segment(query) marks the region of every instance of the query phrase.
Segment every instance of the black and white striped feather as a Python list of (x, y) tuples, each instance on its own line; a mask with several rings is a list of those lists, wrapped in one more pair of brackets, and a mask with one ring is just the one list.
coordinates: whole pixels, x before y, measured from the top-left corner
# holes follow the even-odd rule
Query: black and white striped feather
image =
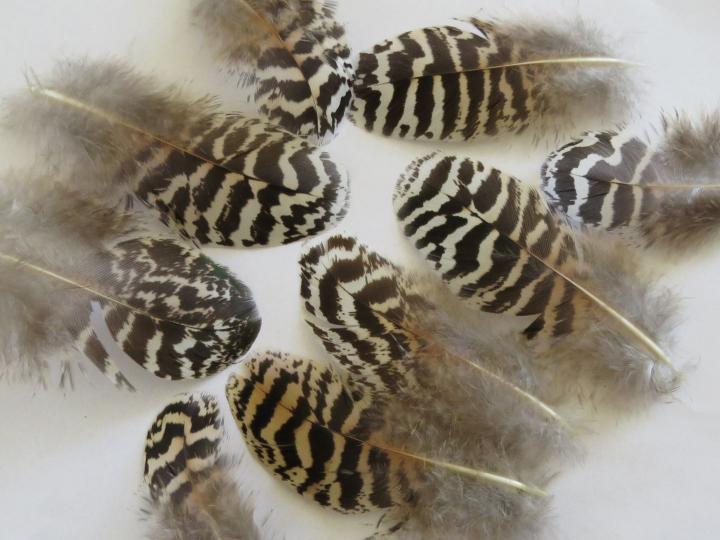
[[(140, 214), (123, 212), (100, 203), (83, 192), (69, 189), (66, 183), (26, 174), (16, 173), (0, 181), (0, 342), (3, 375), (43, 383), (63, 353), (75, 356), (82, 354), (119, 386), (130, 386), (99, 339), (91, 318), (94, 314), (123, 352), (154, 375), (168, 379), (203, 378), (219, 371), (238, 360), (251, 346), (260, 329), (260, 319), (249, 290), (228, 271), (186, 244), (149, 226)], [(63, 364), (62, 376), (71, 376), (70, 364)]]
[(626, 62), (617, 58), (601, 32), (581, 20), (548, 21), (531, 19), (511, 21), (483, 20), (469, 18), (457, 20), (454, 24), (410, 31), (376, 45), (370, 52), (360, 54), (351, 118), (359, 126), (387, 136), (423, 140), (467, 140), (504, 134), (517, 134), (531, 130), (538, 136), (548, 132), (561, 132), (575, 125), (586, 125), (590, 119), (607, 121), (624, 113), (632, 98), (632, 83)]
[(469, 306), (483, 311), (525, 317), (528, 324), (524, 333), (551, 369), (568, 364), (573, 368), (562, 371), (570, 381), (588, 375), (594, 390), (617, 399), (641, 400), (674, 390), (678, 375), (665, 351), (672, 344), (671, 331), (675, 323), (676, 300), (669, 290), (656, 284), (656, 277), (644, 270), (633, 253), (610, 238), (577, 234), (556, 217), (535, 188), (472, 159), (440, 154), (432, 154), (415, 161), (398, 184), (394, 200), (395, 209), (404, 232), (453, 292)]
[[(416, 387), (399, 388), (391, 394), (379, 394), (346, 378), (334, 369), (324, 364), (279, 353), (266, 353), (252, 358), (228, 381), (227, 394), (231, 409), (250, 451), (269, 472), (318, 504), (346, 513), (387, 510), (390, 514), (391, 531), (396, 538), (466, 538), (535, 539), (545, 527), (548, 498), (532, 483), (546, 481), (541, 467), (519, 470), (516, 463), (499, 452), (486, 437), (478, 437), (478, 426), (470, 433), (462, 433), (456, 417), (463, 417), (469, 423), (472, 407), (465, 404), (448, 417), (448, 411)], [(458, 391), (455, 404), (459, 406), (466, 394)], [(499, 469), (488, 471), (490, 464)]]
[(86, 188), (106, 192), (112, 190), (133, 193), (148, 205), (153, 207), (183, 235), (198, 243), (228, 246), (258, 246), (284, 244), (319, 233), (333, 226), (345, 215), (349, 192), (347, 174), (328, 154), (275, 126), (253, 118), (218, 113), (210, 98), (187, 100), (174, 88), (162, 88), (153, 80), (139, 75), (128, 66), (114, 62), (69, 61), (60, 63), (52, 77), (34, 84), (30, 91), (7, 101), (5, 122), (13, 131), (28, 134), (43, 145), (44, 152), (60, 161), (92, 172), (98, 180)]
[(682, 254), (698, 249), (702, 243), (716, 236), (720, 227), (720, 112), (694, 118), (684, 113), (663, 118), (661, 132), (650, 138), (635, 135), (629, 131), (588, 132), (552, 153), (543, 165), (542, 174), (543, 190), (552, 207), (563, 213), (574, 224), (617, 233), (635, 245), (652, 246)]
[(154, 540), (259, 540), (260, 534), (253, 521), (253, 512), (234, 477), (236, 468), (231, 459), (223, 453), (222, 448), (225, 432), (218, 404), (211, 395), (185, 395), (177, 398), (162, 410), (147, 433), (145, 448), (144, 480), (151, 493), (146, 511), (150, 525), (147, 538)]
[(290, 132), (319, 141), (327, 140), (335, 134), (351, 100), (351, 86), (354, 74), (344, 28), (335, 19), (335, 3), (327, 0), (195, 0), (194, 18), (210, 40), (214, 42), (222, 60), (254, 87), (254, 98), (261, 114)]

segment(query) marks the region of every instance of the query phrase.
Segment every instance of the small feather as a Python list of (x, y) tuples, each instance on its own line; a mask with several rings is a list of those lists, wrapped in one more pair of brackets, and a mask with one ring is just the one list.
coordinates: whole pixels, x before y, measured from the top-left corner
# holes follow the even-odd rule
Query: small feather
[(695, 250), (703, 243), (718, 236), (720, 228), (720, 113), (716, 112), (694, 119), (685, 113), (662, 119), (663, 129), (656, 137), (649, 139), (633, 135), (630, 131), (589, 132), (551, 154), (542, 168), (543, 190), (551, 205), (575, 224), (616, 233), (632, 244), (647, 247), (655, 246), (667, 252), (681, 255)]
[(210, 97), (188, 100), (174, 87), (164, 88), (119, 62), (66, 61), (59, 64), (54, 75), (46, 81), (33, 83), (32, 90), (7, 101), (5, 122), (13, 131), (29, 135), (43, 146), (46, 154), (79, 169), (93, 171), (86, 177), (99, 179), (90, 183), (88, 189), (103, 192), (114, 189), (135, 194), (148, 205), (157, 209), (182, 235), (202, 244), (249, 246), (285, 244), (321, 232), (337, 223), (345, 215), (348, 198), (348, 175), (326, 153), (277, 127), (256, 119), (217, 113)]
[(259, 540), (260, 535), (253, 521), (252, 511), (233, 477), (235, 471), (231, 461), (222, 452), (221, 447), (225, 432), (216, 399), (207, 395), (188, 395), (177, 398), (163, 409), (148, 432), (145, 449), (145, 480), (150, 492), (146, 513), (150, 519), (151, 529), (147, 537), (154, 540)]
[[(341, 512), (364, 512), (386, 508), (404, 524), (398, 535), (404, 538), (478, 538), (519, 539), (536, 538), (546, 524), (547, 498), (533, 483), (546, 481), (541, 470), (517, 470), (513, 461), (505, 456), (475, 429), (470, 433), (463, 434), (453, 415), (447, 417), (447, 409), (434, 406), (447, 397), (457, 406), (466, 395), (447, 396), (443, 391), (421, 396), (416, 387), (399, 389), (392, 395), (383, 397), (345, 380), (332, 369), (314, 362), (277, 353), (268, 353), (251, 359), (228, 381), (227, 394), (233, 414), (252, 454), (275, 476), (291, 485), (302, 495)], [(478, 409), (458, 407), (455, 413), (468, 419)], [(518, 474), (530, 481), (514, 480)], [(490, 463), (500, 469), (488, 471)]]
[(225, 269), (175, 238), (152, 230), (140, 214), (123, 212), (68, 188), (68, 183), (16, 172), (0, 181), (0, 292), (3, 308), (0, 312), (0, 355), (5, 375), (44, 383), (52, 358), (66, 350), (82, 353), (120, 386), (129, 384), (115, 366), (96, 334), (90, 318), (94, 308), (99, 312), (114, 340), (134, 361), (161, 378), (180, 379), (208, 376), (235, 362), (253, 344), (261, 323), (249, 290)]
[(344, 28), (334, 19), (335, 3), (324, 0), (195, 0), (194, 17), (209, 39), (213, 41), (221, 58), (255, 87), (254, 99), (261, 113), (271, 121), (293, 133), (322, 141), (334, 135), (351, 100), (351, 85), (354, 74)]
[[(484, 311), (526, 317), (532, 321), (523, 334), (551, 361), (557, 343), (588, 343), (593, 345), (578, 355), (578, 361), (586, 361), (588, 373), (602, 374), (594, 383), (630, 400), (650, 398), (673, 390), (679, 376), (665, 352), (672, 340), (667, 332), (673, 326), (674, 296), (649, 277), (622, 272), (628, 265), (637, 271), (632, 252), (619, 250), (616, 257), (606, 259), (605, 238), (591, 238), (572, 232), (548, 207), (537, 190), (495, 169), (470, 159), (440, 154), (434, 154), (415, 160), (398, 184), (394, 201), (396, 212), (405, 233), (455, 294), (470, 306)], [(653, 314), (652, 310), (659, 304), (665, 308)], [(588, 339), (592, 335), (603, 335), (601, 340)], [(634, 314), (644, 314), (636, 321)]]
[(632, 84), (627, 63), (614, 54), (605, 37), (593, 26), (580, 20), (554, 21), (528, 19), (516, 21), (485, 21), (469, 17), (451, 25), (414, 30), (376, 45), (371, 52), (361, 54), (354, 89), (356, 94), (350, 118), (358, 125), (386, 136), (424, 140), (466, 140), (508, 133), (518, 134), (531, 129), (539, 136), (549, 131), (557, 133), (575, 125), (617, 117), (628, 108)]

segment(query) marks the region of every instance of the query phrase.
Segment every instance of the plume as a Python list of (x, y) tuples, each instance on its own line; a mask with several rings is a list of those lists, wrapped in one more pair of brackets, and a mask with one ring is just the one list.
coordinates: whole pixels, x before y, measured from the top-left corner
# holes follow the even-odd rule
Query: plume
[(573, 370), (557, 369), (558, 383), (580, 381), (586, 376), (599, 397), (610, 396), (613, 403), (644, 400), (673, 391), (679, 375), (665, 351), (671, 348), (676, 309), (674, 294), (657, 284), (657, 278), (644, 271), (632, 253), (607, 237), (579, 235), (555, 217), (535, 188), (472, 159), (433, 153), (414, 162), (398, 184), (394, 198), (396, 213), (405, 233), (450, 289), (470, 307), (493, 313), (503, 313), (526, 318), (529, 323), (523, 333), (534, 348), (545, 356), (536, 363), (560, 367), (572, 362)]
[(195, 0), (194, 17), (198, 25), (215, 45), (220, 57), (247, 82), (254, 86), (254, 99), (261, 113), (273, 122), (293, 133), (319, 140), (326, 139), (335, 134), (351, 99), (351, 86), (354, 72), (345, 38), (345, 29), (334, 19), (335, 3), (324, 0)]
[[(543, 454), (549, 459), (568, 451), (569, 425), (559, 414), (533, 394), (543, 392), (536, 385), (529, 359), (530, 349), (505, 325), (497, 325), (497, 319), (483, 318), (465, 307), (430, 276), (407, 272), (352, 238), (337, 235), (306, 251), (301, 260), (301, 294), (305, 302), (306, 321), (330, 353), (345, 367), (356, 382), (376, 392), (392, 393), (410, 385), (432, 386), (435, 393), (451, 396), (453, 391), (473, 395), (477, 403), (492, 402), (492, 407), (478, 405), (472, 415), (472, 424), (493, 435), (515, 457), (537, 459)], [(454, 371), (462, 374), (462, 378), (447, 374)], [(504, 414), (496, 416), (497, 410), (504, 410)], [(440, 384), (447, 379), (447, 387)]]
[[(545, 481), (540, 467), (519, 468), (474, 427), (471, 433), (463, 433), (460, 429), (477, 409), (464, 404), (449, 415), (440, 394), (419, 395), (424, 390), (412, 385), (388, 394), (377, 393), (362, 385), (356, 385), (327, 365), (279, 353), (268, 353), (251, 358), (228, 382), (227, 395), (231, 410), (252, 454), (275, 476), (291, 485), (302, 495), (337, 511), (351, 513), (385, 510), (399, 523), (394, 528), (400, 538), (536, 538), (545, 527), (548, 498), (534, 485)], [(448, 396), (459, 404), (461, 396)], [(487, 470), (491, 464), (498, 469)]]
[(457, 20), (454, 24), (411, 31), (376, 45), (370, 53), (361, 53), (354, 88), (355, 96), (350, 117), (359, 127), (388, 136), (424, 140), (466, 140), (505, 133), (518, 134), (532, 128), (538, 136), (548, 132), (561, 132), (574, 125), (588, 122), (590, 116), (604, 119), (617, 117), (628, 107), (633, 85), (625, 62), (616, 57), (599, 31), (581, 20), (543, 21), (529, 19), (517, 21), (483, 20), (469, 18)]
[(176, 399), (163, 409), (148, 432), (145, 449), (145, 482), (151, 492), (146, 511), (152, 526), (147, 538), (154, 540), (259, 540), (260, 535), (253, 521), (253, 512), (234, 478), (235, 470), (231, 459), (222, 453), (221, 447), (225, 433), (216, 398), (206, 395), (185, 395)]
[[(0, 311), (0, 356), (4, 376), (44, 383), (51, 367), (47, 360), (74, 350), (85, 355), (92, 363), (122, 387), (130, 384), (118, 371), (91, 324), (91, 314), (98, 313), (118, 346), (140, 365), (160, 378), (177, 379), (204, 377), (225, 368), (248, 350), (258, 333), (261, 323), (249, 290), (227, 270), (173, 237), (152, 230), (140, 213), (128, 213), (100, 203), (83, 192), (70, 190), (67, 182), (57, 182), (41, 176), (14, 172), (0, 181), (0, 295), (3, 307)], [(72, 375), (67, 362), (62, 369), (63, 375)]]
[(115, 190), (132, 193), (154, 208), (182, 234), (200, 244), (251, 246), (284, 244), (318, 233), (332, 226), (345, 215), (348, 193), (347, 174), (324, 152), (276, 127), (256, 119), (218, 113), (210, 97), (190, 101), (174, 88), (163, 88), (151, 79), (139, 75), (126, 65), (114, 62), (66, 61), (59, 64), (54, 74), (46, 80), (32, 83), (31, 89), (7, 101), (5, 122), (15, 132), (24, 133), (43, 144), (46, 153), (72, 165), (76, 169), (90, 170), (97, 179), (87, 188), (105, 192)]
[(720, 112), (716, 112), (696, 118), (680, 113), (662, 119), (663, 129), (653, 138), (635, 136), (629, 131), (588, 132), (551, 154), (542, 168), (543, 190), (552, 207), (565, 214), (572, 223), (617, 233), (636, 246), (656, 246), (669, 252), (684, 253), (694, 250), (702, 243), (716, 236), (720, 225)]

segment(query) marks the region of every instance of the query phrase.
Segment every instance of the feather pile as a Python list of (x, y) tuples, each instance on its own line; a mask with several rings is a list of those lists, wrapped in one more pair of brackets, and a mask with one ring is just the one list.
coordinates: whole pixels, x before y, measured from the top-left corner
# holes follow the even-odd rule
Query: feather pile
[[(158, 377), (172, 379), (206, 377), (232, 364), (250, 348), (260, 329), (260, 319), (249, 290), (227, 270), (177, 239), (152, 229), (140, 213), (127, 213), (105, 205), (81, 191), (70, 190), (68, 182), (58, 182), (28, 174), (13, 173), (0, 180), (0, 358), (5, 376), (43, 383), (52, 367), (47, 361), (74, 350), (84, 355), (119, 386), (131, 386), (117, 369), (95, 331), (90, 316), (97, 314), (119, 347), (137, 363)], [(62, 369), (63, 380), (71, 374), (69, 361)]]
[(518, 134), (530, 129), (538, 135), (549, 131), (557, 133), (587, 122), (588, 118), (608, 120), (616, 118), (628, 108), (633, 91), (627, 63), (617, 58), (599, 31), (583, 21), (485, 21), (469, 17), (454, 24), (411, 31), (376, 45), (371, 52), (360, 54), (351, 118), (359, 127), (388, 136), (424, 140), (466, 140), (506, 133)]
[(530, 392), (536, 389), (525, 342), (489, 319), (481, 332), (470, 328), (479, 315), (465, 308), (430, 277), (408, 273), (349, 237), (334, 236), (303, 254), (301, 293), (306, 305), (306, 320), (340, 368), (275, 352), (253, 357), (227, 384), (228, 401), (252, 453), (269, 471), (321, 505), (346, 513), (389, 509), (391, 529), (402, 538), (536, 538), (547, 525), (548, 500), (538, 487), (547, 484), (557, 460), (575, 455), (570, 431), (563, 418)]
[(162, 88), (153, 80), (139, 75), (125, 65), (115, 62), (68, 61), (60, 63), (52, 77), (35, 83), (30, 91), (7, 101), (5, 123), (15, 132), (27, 134), (40, 143), (49, 156), (84, 171), (94, 180), (84, 187), (102, 193), (115, 191), (134, 194), (148, 205), (154, 208), (184, 236), (199, 244), (250, 246), (284, 244), (321, 232), (337, 223), (345, 215), (349, 192), (347, 175), (326, 153), (279, 128), (256, 119), (217, 113), (210, 97), (191, 101), (172, 88)]
[(395, 210), (404, 232), (454, 294), (474, 309), (528, 318), (524, 334), (539, 357), (536, 363), (548, 365), (548, 373), (557, 379), (551, 385), (566, 394), (568, 385), (574, 394), (584, 376), (590, 380), (590, 391), (620, 407), (631, 401), (645, 401), (672, 391), (678, 382), (678, 373), (665, 352), (670, 348), (677, 304), (673, 293), (657, 284), (657, 278), (644, 270), (632, 252), (606, 236), (586, 235), (571, 230), (549, 209), (537, 189), (472, 159), (433, 153), (414, 162), (398, 183), (394, 199)]
[(150, 501), (146, 511), (152, 525), (147, 537), (154, 540), (258, 540), (260, 535), (253, 521), (253, 513), (234, 478), (235, 470), (231, 460), (221, 452), (221, 446), (225, 433), (217, 402), (213, 397), (205, 395), (191, 395), (178, 398), (163, 409), (148, 432), (145, 449), (145, 482), (150, 492)]
[(334, 18), (335, 3), (325, 0), (195, 0), (194, 18), (205, 33), (215, 44), (220, 56), (233, 70), (243, 75), (243, 79), (254, 86), (254, 98), (260, 112), (272, 122), (293, 133), (320, 141), (327, 139), (335, 134), (351, 99), (351, 86), (354, 75), (344, 29)]
[(657, 247), (671, 253), (686, 253), (696, 249), (707, 240), (717, 237), (720, 226), (720, 111), (694, 119), (685, 113), (663, 118), (663, 129), (652, 141), (626, 132), (589, 132), (562, 147), (550, 155), (542, 169), (543, 190), (550, 204), (575, 224), (617, 233), (635, 245)]

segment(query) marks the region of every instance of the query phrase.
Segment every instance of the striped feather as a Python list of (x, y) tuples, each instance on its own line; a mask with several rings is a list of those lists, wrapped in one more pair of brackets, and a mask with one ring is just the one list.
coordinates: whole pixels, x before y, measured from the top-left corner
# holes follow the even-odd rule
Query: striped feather
[(569, 218), (572, 223), (617, 233), (633, 244), (659, 247), (680, 252), (692, 250), (704, 241), (716, 236), (720, 222), (720, 115), (716, 114), (695, 120), (685, 115), (663, 119), (664, 130), (652, 141), (624, 132), (590, 132), (560, 148), (549, 156), (542, 169), (543, 190), (551, 205)]
[(624, 62), (614, 57), (600, 34), (582, 21), (565, 21), (562, 26), (556, 22), (539, 21), (501, 22), (467, 18), (448, 26), (432, 27), (411, 31), (376, 45), (370, 53), (361, 53), (354, 87), (355, 95), (351, 115), (354, 122), (370, 131), (394, 137), (424, 140), (467, 140), (504, 133), (519, 134), (531, 128), (539, 132), (559, 130), (586, 119), (588, 114), (604, 119), (615, 116), (627, 106), (627, 88), (630, 82), (623, 68)]
[[(227, 393), (231, 409), (253, 455), (275, 476), (291, 485), (301, 494), (324, 506), (343, 512), (364, 512), (386, 508), (405, 523), (400, 537), (444, 538), (457, 533), (494, 533), (494, 538), (509, 538), (520, 529), (541, 528), (546, 502), (538, 489), (505, 476), (489, 474), (478, 466), (489, 462), (481, 441), (455, 441), (448, 437), (440, 446), (424, 438), (420, 415), (431, 414), (423, 407), (411, 418), (406, 414), (413, 409), (402, 402), (413, 399), (408, 392), (385, 399), (347, 383), (331, 369), (309, 361), (277, 353), (267, 353), (251, 360), (228, 382)], [(443, 457), (473, 459), (465, 467)], [(417, 453), (416, 449), (427, 450), (427, 454)]]
[[(258, 333), (260, 320), (249, 290), (226, 269), (214, 263), (195, 249), (147, 227), (139, 215), (120, 212), (46, 179), (19, 176), (4, 179), (0, 201), (0, 291), (3, 299), (2, 357), (12, 373), (33, 380), (44, 381), (50, 358), (66, 350), (80, 351), (120, 386), (130, 386), (100, 341), (91, 322), (92, 311), (97, 311), (117, 345), (137, 363), (158, 377), (170, 379), (198, 378), (213, 374), (233, 363), (249, 349)], [(26, 188), (29, 181), (36, 191)]]
[(344, 28), (334, 19), (335, 3), (324, 0), (195, 0), (194, 17), (209, 39), (214, 42), (222, 59), (254, 86), (254, 98), (260, 112), (272, 122), (293, 133), (321, 141), (332, 137), (336, 132), (351, 98), (351, 84), (354, 74)]
[(273, 125), (255, 119), (217, 113), (210, 97), (190, 102), (172, 88), (158, 90), (156, 82), (138, 75), (131, 69), (119, 63), (68, 62), (59, 65), (56, 74), (46, 83), (38, 83), (31, 93), (11, 101), (6, 121), (19, 132), (27, 133), (48, 144), (48, 154), (77, 167), (91, 170), (98, 179), (87, 187), (104, 192), (115, 188), (131, 192), (155, 209), (183, 235), (198, 243), (228, 246), (282, 245), (319, 233), (337, 223), (345, 215), (348, 198), (347, 173), (333, 161), (328, 154)]
[(210, 395), (184, 395), (168, 404), (160, 413), (147, 433), (145, 448), (144, 480), (150, 491), (150, 500), (146, 512), (151, 518), (152, 527), (147, 537), (156, 540), (255, 540), (261, 537), (253, 522), (252, 511), (239, 493), (239, 487), (233, 478), (234, 468), (222, 451), (221, 445), (225, 434), (218, 404)]
[[(611, 259), (604, 245), (616, 246), (602, 238), (578, 236), (558, 220), (535, 189), (497, 170), (470, 159), (433, 153), (415, 161), (398, 184), (394, 200), (397, 215), (405, 233), (454, 293), (471, 306), (487, 312), (526, 316), (532, 321), (523, 333), (538, 343), (541, 350), (552, 350), (557, 339), (568, 335), (568, 342), (587, 335), (591, 342), (586, 358), (600, 357), (600, 366), (608, 366), (607, 375), (621, 386), (630, 378), (642, 389), (668, 391), (673, 388), (677, 374), (657, 339), (666, 340), (665, 332), (674, 324), (669, 313), (674, 305), (664, 291), (635, 273), (624, 276), (620, 269), (632, 267), (633, 255), (619, 249)], [(667, 305), (659, 319), (652, 313), (658, 300)], [(603, 358), (610, 347), (616, 357)], [(639, 321), (632, 321), (631, 314), (636, 314)]]

